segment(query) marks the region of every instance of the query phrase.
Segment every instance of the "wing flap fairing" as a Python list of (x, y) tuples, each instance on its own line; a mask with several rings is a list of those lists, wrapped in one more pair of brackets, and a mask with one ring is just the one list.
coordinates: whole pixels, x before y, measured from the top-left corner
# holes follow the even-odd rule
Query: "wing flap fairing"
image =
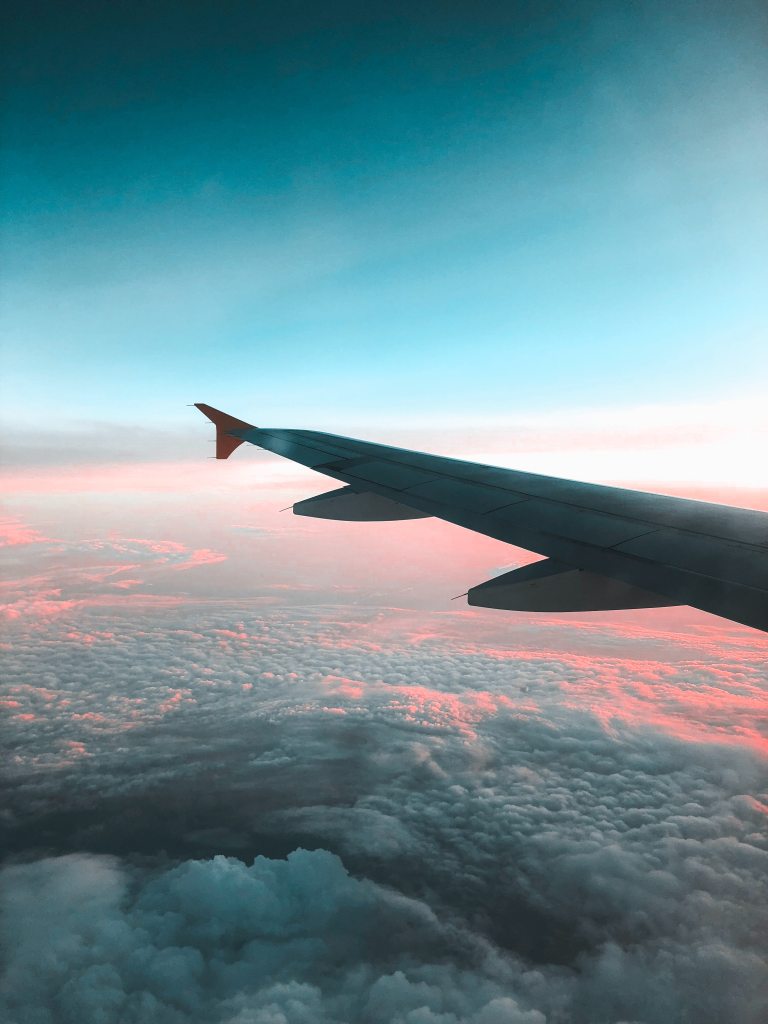
[(500, 575), (470, 589), (467, 595), (468, 605), (488, 608), (540, 612), (577, 612), (670, 606), (676, 603), (665, 597), (615, 579), (576, 568), (553, 559), (545, 559)]
[(298, 502), (293, 505), (293, 512), (297, 515), (333, 520), (365, 522), (382, 521), (394, 521), (427, 518), (428, 514), (414, 509), (388, 498), (369, 492), (356, 490), (351, 487), (342, 487)]

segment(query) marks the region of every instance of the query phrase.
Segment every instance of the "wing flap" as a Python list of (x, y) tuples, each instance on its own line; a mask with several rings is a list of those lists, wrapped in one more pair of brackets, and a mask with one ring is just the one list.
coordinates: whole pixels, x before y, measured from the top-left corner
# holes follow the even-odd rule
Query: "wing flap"
[(751, 548), (736, 543), (677, 530), (663, 529), (651, 532), (618, 545), (616, 550), (620, 553), (698, 573), (709, 577), (757, 588), (764, 587), (768, 579), (768, 550)]
[(481, 513), (498, 510), (516, 503), (531, 500), (528, 496), (503, 489), (445, 477), (432, 477), (431, 481), (408, 488), (408, 494), (440, 502), (450, 503), (457, 507)]
[(537, 533), (547, 534), (593, 544), (599, 537), (599, 546), (609, 548), (652, 531), (652, 526), (635, 520), (595, 511), (571, 507), (558, 502), (532, 499), (527, 502), (500, 509), (493, 513), (494, 518), (513, 527), (517, 524), (535, 529)]
[(302, 439), (298, 441), (287, 435), (292, 432), (286, 431), (276, 432), (254, 428), (240, 434), (241, 439), (310, 468), (322, 471), (321, 467), (331, 462), (353, 458), (359, 453), (328, 442), (321, 444), (310, 444)]
[(350, 475), (357, 479), (376, 483), (400, 491), (435, 479), (435, 473), (386, 461), (371, 460), (360, 463), (349, 469)]

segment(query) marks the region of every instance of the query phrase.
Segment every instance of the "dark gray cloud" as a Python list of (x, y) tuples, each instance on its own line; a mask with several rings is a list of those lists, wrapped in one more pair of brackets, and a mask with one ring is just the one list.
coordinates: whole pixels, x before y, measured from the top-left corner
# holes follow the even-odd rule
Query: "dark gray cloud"
[[(436, 635), (383, 642), (378, 616), (349, 609), (335, 622), (325, 609), (246, 611), (243, 607), (160, 603), (151, 610), (80, 609), (16, 624), (7, 660), (10, 766), (4, 807), (6, 923), (9, 958), (4, 991), (10, 1021), (104, 1020), (454, 1022), (721, 1022), (756, 1024), (765, 1016), (766, 776), (753, 725), (766, 669), (756, 658), (688, 661), (674, 667), (651, 661), (474, 649)], [(41, 976), (34, 957), (52, 967)]]

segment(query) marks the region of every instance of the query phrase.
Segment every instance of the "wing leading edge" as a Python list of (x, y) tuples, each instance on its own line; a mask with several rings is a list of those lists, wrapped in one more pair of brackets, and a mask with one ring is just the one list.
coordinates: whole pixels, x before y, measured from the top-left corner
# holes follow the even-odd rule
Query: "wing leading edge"
[(559, 611), (686, 604), (768, 632), (768, 513), (509, 470), (319, 432), (255, 427), (200, 402), (196, 405), (217, 427), (217, 458), (223, 459), (245, 441), (324, 474), (348, 486), (295, 505), (297, 514), (356, 520), (395, 519), (433, 516), (546, 556), (548, 562), (525, 567), (470, 589), (468, 603), (489, 607)]

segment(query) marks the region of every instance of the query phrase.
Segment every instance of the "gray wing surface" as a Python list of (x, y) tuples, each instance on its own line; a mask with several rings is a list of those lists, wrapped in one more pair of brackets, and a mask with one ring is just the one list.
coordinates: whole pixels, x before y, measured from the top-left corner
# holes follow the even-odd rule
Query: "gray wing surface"
[(768, 632), (768, 513), (494, 467), (313, 431), (259, 428), (200, 403), (196, 405), (217, 427), (217, 458), (226, 458), (240, 443), (249, 442), (323, 474), (347, 486), (294, 505), (296, 514), (355, 520), (400, 519), (432, 516), (546, 556), (546, 561), (523, 567), (469, 590), (468, 603), (487, 607), (550, 611), (574, 611), (686, 604)]

